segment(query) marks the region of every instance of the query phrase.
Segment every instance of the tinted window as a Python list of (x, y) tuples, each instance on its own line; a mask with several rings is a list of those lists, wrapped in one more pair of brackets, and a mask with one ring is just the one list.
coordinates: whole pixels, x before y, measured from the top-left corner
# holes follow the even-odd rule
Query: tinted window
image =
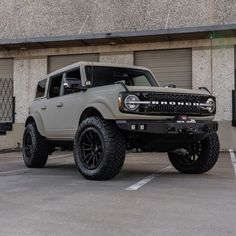
[(37, 86), (36, 95), (35, 97), (37, 98), (42, 97), (45, 95), (45, 91), (47, 80), (48, 79), (45, 79), (41, 81), (40, 80)]
[(60, 76), (53, 77), (51, 80), (51, 82), (49, 92), (49, 97), (51, 98), (56, 97), (60, 95), (60, 89), (62, 80), (62, 76), (64, 75), (58, 75)]
[(108, 85), (113, 84), (117, 82), (121, 81), (126, 84), (124, 85), (131, 86), (157, 86), (157, 84), (155, 80), (152, 76), (150, 72), (143, 70), (128, 68), (111, 67), (95, 66), (86, 66), (85, 68), (87, 79), (92, 82), (92, 86), (94, 87)]

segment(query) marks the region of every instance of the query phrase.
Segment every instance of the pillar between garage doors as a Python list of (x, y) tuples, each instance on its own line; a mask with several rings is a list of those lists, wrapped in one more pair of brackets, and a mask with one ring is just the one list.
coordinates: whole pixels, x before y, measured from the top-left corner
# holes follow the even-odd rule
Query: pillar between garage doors
[(217, 108), (216, 119), (219, 123), (219, 133), (221, 144), (221, 149), (235, 148), (236, 140), (236, 128), (231, 126), (232, 116), (232, 91), (234, 88), (234, 72), (235, 68), (234, 61), (234, 45), (229, 46), (208, 48), (193, 48), (192, 56), (193, 74), (193, 88), (197, 89), (198, 87), (203, 86), (207, 87), (216, 97), (217, 101)]
[(28, 115), (29, 109), (34, 97), (36, 85), (39, 79), (43, 76), (47, 74), (47, 57), (41, 57), (39, 58), (35, 57), (33, 58), (14, 58), (14, 72), (13, 76), (14, 80), (14, 95), (16, 99), (15, 110), (16, 108), (16, 116), (15, 123), (24, 123)]

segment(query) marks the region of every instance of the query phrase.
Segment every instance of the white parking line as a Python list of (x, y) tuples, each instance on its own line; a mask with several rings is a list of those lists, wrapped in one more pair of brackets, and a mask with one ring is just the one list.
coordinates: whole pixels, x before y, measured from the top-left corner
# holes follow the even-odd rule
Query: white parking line
[(235, 174), (236, 176), (236, 158), (233, 150), (231, 149), (229, 149), (229, 151), (231, 159)]
[(145, 178), (132, 185), (125, 189), (129, 191), (134, 191), (139, 189), (140, 188), (144, 185), (146, 184), (155, 178), (159, 176), (163, 173), (167, 172), (168, 171), (172, 168), (172, 166), (168, 166), (164, 168), (159, 171), (158, 173), (150, 175), (151, 176), (148, 176)]

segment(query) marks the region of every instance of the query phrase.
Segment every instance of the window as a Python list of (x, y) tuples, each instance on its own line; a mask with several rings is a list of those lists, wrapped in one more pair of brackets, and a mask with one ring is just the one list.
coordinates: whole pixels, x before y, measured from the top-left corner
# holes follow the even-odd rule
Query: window
[(60, 90), (62, 79), (63, 74), (62, 76), (62, 74), (58, 76), (52, 78), (51, 81), (49, 92), (49, 96), (50, 98), (57, 97), (60, 95)]
[(78, 67), (76, 70), (66, 73), (66, 75), (63, 82), (64, 93), (63, 93), (64, 95), (74, 93), (80, 91), (82, 83), (81, 84), (81, 79), (80, 70)]
[(130, 86), (158, 86), (155, 80), (149, 71), (136, 69), (129, 68), (115, 67), (92, 66), (86, 66), (85, 68), (87, 79), (92, 82), (93, 87), (109, 85), (114, 84), (117, 82), (123, 82), (125, 85)]
[(35, 98), (39, 98), (44, 96), (45, 95), (45, 91), (47, 80), (48, 79), (46, 79), (39, 81), (39, 82), (37, 86), (36, 94)]

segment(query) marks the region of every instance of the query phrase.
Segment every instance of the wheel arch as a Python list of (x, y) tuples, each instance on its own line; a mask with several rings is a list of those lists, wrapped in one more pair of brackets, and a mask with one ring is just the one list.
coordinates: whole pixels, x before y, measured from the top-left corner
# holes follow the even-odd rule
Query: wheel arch
[(83, 112), (81, 113), (79, 121), (79, 124), (85, 119), (92, 116), (97, 116), (101, 117), (105, 119), (114, 119), (113, 113), (112, 113), (111, 109), (110, 109), (106, 106), (105, 105), (100, 103), (95, 103), (97, 104), (93, 104), (85, 108)]
[(33, 122), (35, 123), (39, 133), (41, 134), (39, 135), (46, 137), (46, 135), (42, 119), (40, 115), (38, 114), (31, 114), (31, 115), (27, 117), (25, 124), (25, 128), (29, 123)]

